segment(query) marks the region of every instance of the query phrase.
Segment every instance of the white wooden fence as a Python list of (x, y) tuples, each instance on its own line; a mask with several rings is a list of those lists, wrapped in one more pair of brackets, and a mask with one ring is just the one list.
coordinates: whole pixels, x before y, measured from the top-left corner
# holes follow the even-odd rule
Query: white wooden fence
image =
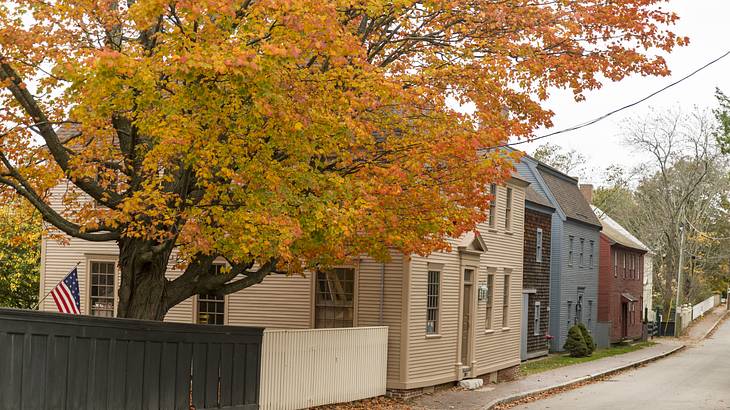
[(697, 304), (692, 307), (692, 321), (702, 316), (707, 312), (719, 304), (719, 295), (714, 295)]
[(265, 330), (263, 335), (262, 350), (260, 404), (260, 410), (290, 410), (335, 403), (352, 401), (385, 394), (386, 386), (388, 327), (360, 327), (358, 328), (287, 330)]

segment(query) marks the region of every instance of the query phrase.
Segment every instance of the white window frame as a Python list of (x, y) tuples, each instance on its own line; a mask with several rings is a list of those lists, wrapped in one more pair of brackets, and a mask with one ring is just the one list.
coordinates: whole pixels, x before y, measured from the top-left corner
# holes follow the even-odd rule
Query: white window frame
[(485, 323), (485, 330), (489, 330), (493, 329), (494, 320), (494, 312), (493, 308), (494, 300), (494, 288), (495, 276), (496, 276), (494, 272), (488, 272), (487, 277), (487, 290), (486, 305), (485, 316), (486, 314)]
[(540, 334), (540, 328), (541, 320), (540, 316), (541, 312), (541, 302), (539, 301), (535, 301), (534, 306), (534, 324), (533, 335), (535, 336), (539, 336)]
[(118, 306), (118, 294), (120, 278), (119, 272), (118, 257), (113, 255), (87, 255), (85, 264), (86, 272), (85, 276), (86, 280), (85, 286), (80, 289), (82, 296), (81, 300), (82, 306), (82, 310), (87, 315), (92, 315), (91, 298), (92, 291), (91, 289), (93, 281), (91, 269), (94, 262), (101, 263), (114, 263), (114, 296), (113, 317), (116, 317)]
[(505, 219), (505, 231), (511, 231), (512, 208), (513, 192), (512, 188), (507, 188), (506, 192), (506, 196)]
[(510, 305), (511, 275), (511, 271), (507, 272), (503, 275), (503, 289), (502, 324), (503, 329), (509, 328), (509, 315)]
[[(198, 324), (204, 324), (199, 321), (199, 316), (200, 310), (199, 303), (200, 301), (199, 294), (195, 294), (193, 300), (193, 323)], [(229, 306), (229, 295), (223, 295), (223, 323), (219, 325), (214, 324), (218, 326), (223, 325), (228, 325), (229, 321), (229, 314), (228, 310)], [(219, 266), (223, 267), (227, 264), (223, 262), (213, 262), (211, 266)]]
[[(426, 316), (425, 314), (426, 324), (424, 330), (427, 336), (439, 335), (441, 328), (441, 307), (443, 288), (443, 269), (433, 266), (429, 266), (427, 270), (426, 291)], [(436, 300), (436, 307), (429, 307), (430, 287), (430, 283), (435, 283), (437, 286), (437, 292), (435, 296)], [(430, 282), (430, 277), (431, 272), (438, 273), (438, 281), (436, 282)], [(433, 319), (429, 319), (429, 312), (430, 310), (435, 312)], [(433, 328), (429, 329), (429, 322), (434, 322)]]
[(536, 235), (536, 262), (540, 263), (542, 262), (543, 240), (543, 231), (541, 228), (537, 228)]

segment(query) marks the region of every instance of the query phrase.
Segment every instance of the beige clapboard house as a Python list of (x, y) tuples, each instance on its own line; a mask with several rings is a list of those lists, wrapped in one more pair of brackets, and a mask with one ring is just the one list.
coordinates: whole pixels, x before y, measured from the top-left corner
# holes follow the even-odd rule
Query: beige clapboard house
[[(383, 264), (365, 256), (351, 266), (343, 266), (326, 272), (308, 273), (303, 276), (270, 275), (262, 283), (225, 297), (198, 295), (172, 308), (166, 317), (167, 321), (259, 326), (274, 328), (299, 328), (388, 326), (387, 388), (392, 391), (412, 390), (484, 375), (494, 378), (500, 372), (515, 368), (520, 362), (521, 305), (525, 182), (514, 177), (504, 186), (491, 186), (498, 197), (489, 221), (479, 225), (477, 234), (472, 233), (452, 241), (452, 250), (423, 257), (404, 255), (394, 252), (388, 262)], [(82, 314), (110, 316), (114, 314), (119, 279), (116, 265), (118, 249), (115, 243), (98, 243), (69, 238), (66, 245), (45, 237), (42, 252), (41, 287), (42, 296), (51, 290), (78, 261)], [(71, 187), (71, 183), (54, 188), (51, 198), (54, 205), (60, 209), (63, 195)], [(41, 310), (56, 311), (54, 303), (49, 297), (41, 305)], [(180, 273), (171, 267), (167, 275), (174, 277)]]

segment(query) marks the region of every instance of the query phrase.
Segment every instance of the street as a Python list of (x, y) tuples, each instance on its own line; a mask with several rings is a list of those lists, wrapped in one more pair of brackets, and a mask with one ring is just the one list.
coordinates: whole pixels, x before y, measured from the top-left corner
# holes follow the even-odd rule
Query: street
[(675, 355), (638, 369), (619, 374), (605, 381), (599, 382), (523, 406), (515, 407), (521, 409), (645, 409), (649, 408), (666, 409), (726, 409), (730, 408), (730, 344), (730, 321), (724, 321), (713, 336)]

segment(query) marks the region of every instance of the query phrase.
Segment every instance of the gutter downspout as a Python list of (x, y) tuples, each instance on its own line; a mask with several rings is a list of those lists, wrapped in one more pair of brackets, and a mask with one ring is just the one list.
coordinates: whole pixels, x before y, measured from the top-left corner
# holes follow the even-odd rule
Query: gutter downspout
[(385, 268), (385, 263), (381, 261), (381, 266), (380, 289), (380, 293), (379, 316), (379, 325), (382, 326), (384, 321), (384, 290)]

